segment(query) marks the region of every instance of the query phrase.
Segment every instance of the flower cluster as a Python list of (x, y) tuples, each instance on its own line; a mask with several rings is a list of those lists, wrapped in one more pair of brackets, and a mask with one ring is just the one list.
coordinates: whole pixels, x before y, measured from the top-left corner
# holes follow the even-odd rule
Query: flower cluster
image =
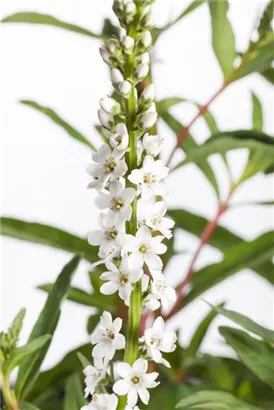
[[(150, 84), (140, 93), (138, 85), (149, 73), (149, 52), (152, 42), (150, 30), (151, 26), (151, 4), (154, 0), (115, 0), (113, 8), (121, 24), (120, 38), (111, 38), (100, 49), (101, 56), (111, 69), (111, 81), (118, 97), (116, 99), (106, 96), (101, 99), (98, 115), (106, 141), (92, 157), (93, 162), (89, 166), (87, 171), (91, 178), (89, 186), (97, 191), (95, 206), (102, 211), (100, 215), (100, 228), (89, 234), (88, 241), (91, 245), (99, 246), (99, 263), (105, 264), (106, 270), (100, 277), (105, 281), (100, 290), (103, 295), (117, 294), (129, 308), (129, 324), (131, 320), (131, 312), (141, 317), (142, 309), (138, 311), (133, 304), (133, 294), (137, 296), (143, 309), (154, 311), (174, 301), (176, 296), (174, 289), (167, 285), (162, 271), (163, 265), (161, 257), (168, 249), (163, 240), (171, 238), (174, 222), (165, 216), (168, 198), (163, 181), (168, 174), (168, 169), (158, 157), (163, 146), (163, 139), (150, 133), (157, 120), (154, 85)], [(166, 331), (163, 319), (159, 317), (155, 320), (151, 328), (145, 330), (144, 335), (135, 341), (137, 353), (133, 359), (127, 360), (128, 342), (121, 332), (122, 326), (122, 318), (113, 319), (109, 312), (104, 312), (98, 325), (91, 337), (93, 364), (85, 368), (85, 397), (92, 396), (92, 401), (83, 410), (103, 409), (116, 410), (120, 402), (117, 396), (127, 396), (127, 410), (136, 410), (138, 401), (148, 404), (150, 395), (148, 390), (157, 386), (158, 372), (148, 373), (148, 360), (170, 367), (168, 362), (162, 354), (175, 350), (176, 334), (172, 331)], [(125, 362), (115, 362), (116, 351), (126, 349)], [(112, 394), (102, 393), (100, 386), (112, 384)]]

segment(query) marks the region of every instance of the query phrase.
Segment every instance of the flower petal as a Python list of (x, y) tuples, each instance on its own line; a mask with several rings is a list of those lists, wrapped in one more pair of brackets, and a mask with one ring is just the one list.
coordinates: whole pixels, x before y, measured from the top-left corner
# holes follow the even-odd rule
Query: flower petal
[(130, 388), (130, 385), (128, 381), (126, 380), (118, 380), (113, 386), (113, 391), (118, 395), (125, 395), (129, 392)]
[(132, 367), (135, 373), (141, 374), (146, 373), (148, 366), (148, 361), (144, 359), (140, 358), (135, 361)]

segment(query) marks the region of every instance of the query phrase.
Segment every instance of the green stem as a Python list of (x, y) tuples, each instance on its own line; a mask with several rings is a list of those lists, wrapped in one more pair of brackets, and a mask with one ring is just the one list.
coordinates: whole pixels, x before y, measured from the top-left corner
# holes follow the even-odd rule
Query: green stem
[(8, 410), (19, 410), (18, 404), (14, 393), (10, 388), (9, 380), (8, 376), (4, 375), (6, 376), (2, 376), (2, 389), (5, 402)]

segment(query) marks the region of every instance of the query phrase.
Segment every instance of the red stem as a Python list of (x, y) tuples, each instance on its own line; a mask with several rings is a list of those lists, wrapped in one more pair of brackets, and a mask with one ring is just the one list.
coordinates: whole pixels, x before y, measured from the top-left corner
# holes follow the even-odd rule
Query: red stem
[(204, 115), (207, 111), (212, 102), (218, 97), (227, 86), (230, 83), (226, 80), (217, 92), (209, 99), (207, 103), (200, 107), (199, 111), (187, 126), (181, 130), (180, 134), (178, 135), (176, 144), (171, 153), (167, 161), (167, 166), (169, 165), (177, 149), (184, 141), (188, 135), (190, 129), (197, 119)]

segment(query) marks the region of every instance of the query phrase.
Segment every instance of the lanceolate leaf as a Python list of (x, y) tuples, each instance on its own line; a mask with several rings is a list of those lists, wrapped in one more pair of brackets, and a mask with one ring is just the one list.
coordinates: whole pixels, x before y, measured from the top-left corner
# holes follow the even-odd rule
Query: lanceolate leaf
[[(32, 342), (36, 338), (46, 333), (53, 334), (57, 325), (59, 317), (59, 312), (63, 301), (66, 297), (68, 293), (73, 275), (80, 261), (78, 256), (72, 259), (63, 269), (59, 275), (50, 294), (49, 295), (45, 304), (33, 328), (29, 338), (28, 343)], [(21, 398), (25, 396), (25, 391), (30, 389), (34, 382), (38, 374), (40, 366), (46, 354), (49, 344), (45, 350), (44, 348), (40, 355), (39, 352), (28, 357), (28, 358), (20, 367), (15, 387), (17, 396)]]
[(265, 262), (269, 261), (273, 254), (274, 238), (274, 232), (269, 232), (264, 234), (250, 242), (246, 242), (234, 247), (226, 253), (222, 262), (213, 264), (205, 267), (198, 271), (194, 274), (191, 282), (192, 286), (191, 291), (186, 296), (183, 301), (183, 306), (185, 306), (202, 294), (204, 292), (217, 284), (248, 266), (254, 267), (255, 269)]
[(65, 386), (65, 391), (64, 410), (78, 410), (82, 408), (85, 404), (85, 402), (83, 394), (83, 387), (78, 373), (74, 373), (76, 374), (71, 375), (68, 379)]
[(95, 150), (95, 148), (91, 142), (77, 130), (60, 117), (57, 113), (50, 108), (48, 107), (42, 106), (35, 102), (36, 101), (26, 100), (21, 100), (20, 103), (30, 107), (36, 110), (45, 115), (62, 128), (73, 138), (82, 143), (86, 145), (93, 150)]
[(234, 62), (236, 56), (235, 45), (235, 37), (230, 23), (227, 17), (227, 15), (229, 4), (227, 0), (217, 1), (209, 1), (208, 1), (211, 18), (212, 34), (212, 42), (213, 48), (225, 78), (229, 78), (230, 74), (233, 72), (233, 68)]
[(214, 311), (226, 317), (231, 320), (235, 323), (241, 326), (247, 330), (261, 337), (266, 341), (268, 341), (272, 343), (274, 343), (274, 331), (273, 331), (262, 326), (245, 316), (237, 312), (232, 311), (224, 308), (221, 306), (214, 306), (210, 305), (213, 310)]
[(228, 344), (234, 349), (242, 362), (258, 377), (264, 382), (268, 384), (270, 387), (274, 388), (274, 348), (266, 344), (262, 341), (257, 340), (253, 338), (243, 331), (227, 327), (220, 327), (220, 332), (223, 336)]
[(102, 38), (101, 35), (96, 34), (82, 27), (60, 20), (52, 16), (44, 14), (33, 12), (20, 12), (7, 16), (2, 20), (2, 23), (23, 23), (41, 25), (47, 25), (59, 28), (79, 34), (93, 38), (97, 38), (98, 39)]
[[(201, 216), (192, 213), (186, 210), (182, 209), (173, 209), (169, 210), (169, 214), (175, 222), (175, 228), (184, 230), (200, 238), (200, 236), (209, 221), (205, 218)], [(245, 243), (245, 241), (225, 228), (221, 226), (217, 226), (213, 236), (209, 239), (208, 243), (218, 249), (224, 253), (231, 250), (234, 247)], [(252, 266), (248, 264), (245, 266), (252, 269), (271, 283), (274, 284), (273, 266), (272, 262), (268, 261), (266, 262), (259, 265), (261, 266)]]
[(273, 85), (274, 83), (274, 68), (272, 67), (269, 68), (264, 71), (260, 73), (263, 77)]
[(252, 115), (253, 129), (260, 131), (264, 130), (263, 129), (263, 115), (262, 106), (260, 101), (258, 97), (253, 93), (252, 94)]
[(97, 261), (96, 249), (88, 244), (86, 239), (81, 238), (60, 229), (42, 224), (23, 221), (11, 218), (4, 217), (0, 219), (1, 225), (1, 234), (13, 238), (48, 246), (72, 253), (81, 255), (85, 259), (91, 262)]
[(263, 410), (243, 401), (238, 398), (234, 397), (232, 394), (220, 391), (208, 391), (200, 391), (192, 394), (183, 399), (177, 404), (176, 409), (191, 410), (240, 410)]
[(21, 402), (20, 405), (20, 410), (39, 410), (39, 408), (30, 403), (26, 402)]

